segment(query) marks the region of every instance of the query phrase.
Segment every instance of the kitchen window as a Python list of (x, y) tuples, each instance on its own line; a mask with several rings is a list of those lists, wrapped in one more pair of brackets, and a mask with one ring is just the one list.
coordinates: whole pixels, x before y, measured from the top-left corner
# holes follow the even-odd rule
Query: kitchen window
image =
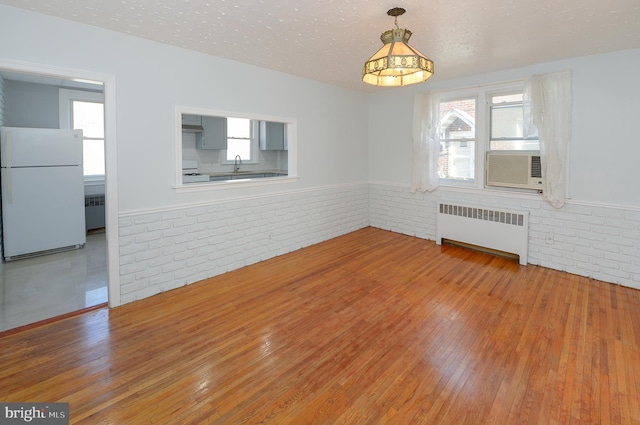
[(293, 118), (251, 114), (179, 106), (175, 108), (176, 126), (176, 190), (200, 191), (234, 187), (269, 185), (297, 181), (297, 120)]
[(104, 137), (104, 104), (96, 102), (89, 102), (74, 100), (72, 104), (73, 129), (83, 129), (83, 167), (85, 176), (104, 176), (105, 172)]
[(252, 142), (252, 120), (244, 118), (237, 118), (227, 117), (227, 143), (226, 160), (233, 163), (238, 155), (242, 161), (252, 161), (255, 155), (253, 153), (254, 144)]
[(64, 89), (59, 89), (60, 112), (60, 128), (83, 129), (83, 169), (85, 180), (100, 180), (104, 178), (105, 172), (105, 150), (104, 127), (104, 98), (103, 93)]

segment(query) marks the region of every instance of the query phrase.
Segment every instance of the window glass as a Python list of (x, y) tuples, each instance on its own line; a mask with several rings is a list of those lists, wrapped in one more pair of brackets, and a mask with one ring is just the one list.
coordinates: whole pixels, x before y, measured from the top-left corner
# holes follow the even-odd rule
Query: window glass
[(440, 111), (439, 132), (441, 148), (439, 158), (438, 171), (440, 178), (463, 181), (473, 181), (475, 174), (475, 152), (476, 130), (475, 118), (476, 114), (476, 99), (471, 98), (444, 102), (440, 103)]
[[(539, 168), (539, 142), (536, 128), (527, 129), (525, 120), (524, 85), (520, 81), (489, 86), (476, 87), (438, 93), (437, 98), (442, 99), (438, 105), (439, 120), (437, 126), (437, 136), (439, 142), (438, 173), (441, 184), (451, 186), (484, 188), (488, 186), (539, 190), (540, 173)], [(488, 179), (486, 175), (507, 171), (511, 173), (504, 180)], [(513, 161), (508, 163), (510, 169), (505, 169), (505, 160), (513, 157), (526, 159), (513, 166)], [(516, 174), (525, 176), (527, 183), (515, 185)]]
[(513, 93), (515, 94), (497, 95), (492, 96), (492, 104), (497, 104), (511, 102), (518, 102), (522, 103), (523, 99), (523, 93)]
[(83, 171), (85, 176), (92, 175), (105, 175), (104, 130), (104, 103), (80, 101), (74, 100), (72, 103), (72, 128), (83, 130)]
[(227, 120), (227, 161), (232, 161), (239, 155), (241, 159), (247, 161), (251, 160), (251, 119), (235, 118), (229, 117)]
[(490, 96), (490, 150), (539, 150), (539, 145), (537, 131), (528, 137), (524, 136), (523, 124), (524, 120), (523, 93), (514, 93)]
[(507, 106), (493, 106), (491, 110), (491, 127), (492, 139), (497, 138), (523, 138), (523, 110), (521, 105), (509, 105)]

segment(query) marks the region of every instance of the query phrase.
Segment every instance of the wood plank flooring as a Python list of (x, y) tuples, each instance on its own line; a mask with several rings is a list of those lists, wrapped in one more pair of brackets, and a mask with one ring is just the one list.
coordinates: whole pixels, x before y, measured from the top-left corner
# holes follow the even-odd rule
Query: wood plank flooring
[(103, 309), (0, 338), (0, 401), (69, 402), (72, 424), (615, 424), (640, 424), (640, 291), (534, 266), (519, 266), (515, 261), (372, 228), (368, 228), (267, 261), (111, 310)]

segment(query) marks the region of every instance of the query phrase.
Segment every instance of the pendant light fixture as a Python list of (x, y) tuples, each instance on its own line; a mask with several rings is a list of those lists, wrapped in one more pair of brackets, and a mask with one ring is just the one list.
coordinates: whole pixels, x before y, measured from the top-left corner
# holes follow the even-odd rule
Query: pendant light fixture
[(434, 71), (434, 65), (432, 61), (413, 47), (409, 46), (408, 41), (413, 33), (407, 29), (399, 29), (397, 21), (397, 17), (405, 13), (405, 9), (397, 7), (389, 10), (387, 14), (394, 17), (396, 28), (384, 32), (380, 38), (384, 46), (366, 61), (363, 70), (363, 82), (378, 86), (403, 86), (423, 82), (432, 76)]

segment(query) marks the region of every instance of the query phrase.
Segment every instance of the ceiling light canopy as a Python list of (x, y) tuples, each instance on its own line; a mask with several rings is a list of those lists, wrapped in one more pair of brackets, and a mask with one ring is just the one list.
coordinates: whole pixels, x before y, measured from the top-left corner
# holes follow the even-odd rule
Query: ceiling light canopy
[(433, 62), (417, 50), (409, 45), (408, 41), (412, 34), (410, 30), (398, 28), (397, 17), (405, 13), (405, 9), (397, 7), (389, 10), (387, 14), (394, 17), (396, 28), (384, 32), (380, 37), (384, 46), (365, 62), (363, 70), (363, 82), (378, 86), (403, 86), (423, 82), (432, 76), (434, 71), (434, 66)]

